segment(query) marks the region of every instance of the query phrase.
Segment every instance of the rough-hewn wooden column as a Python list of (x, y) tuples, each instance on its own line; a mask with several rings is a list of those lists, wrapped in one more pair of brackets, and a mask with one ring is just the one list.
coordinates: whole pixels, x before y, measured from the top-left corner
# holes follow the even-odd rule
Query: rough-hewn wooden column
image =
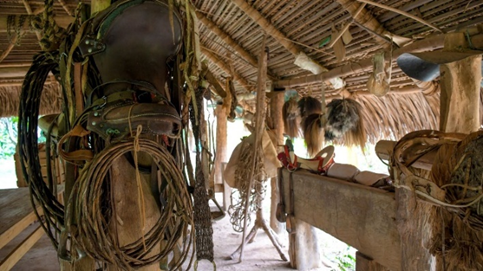
[[(467, 133), (478, 130), (480, 126), (480, 117), (479, 113), (480, 95), (481, 71), (481, 55), (476, 55), (457, 61), (440, 65), (441, 81), (441, 109), (440, 130), (446, 132), (456, 132)], [(446, 35), (444, 50), (454, 50), (468, 47), (464, 33), (452, 33)]]
[[(274, 130), (276, 137), (276, 142), (274, 142), (277, 152), (281, 151), (282, 147), (277, 147), (284, 144), (284, 140), (283, 136), (284, 130), (282, 113), (282, 109), (284, 102), (284, 92), (271, 92), (270, 95), (270, 108), (273, 127), (270, 127)], [(273, 230), (278, 234), (282, 233), (286, 226), (277, 220), (275, 215), (277, 206), (280, 200), (280, 194), (278, 181), (276, 177), (271, 179), (271, 208), (270, 225)]]
[[(441, 91), (440, 130), (446, 132), (454, 132), (467, 133), (478, 130), (480, 125), (479, 113), (481, 70), (481, 55), (466, 58), (461, 60), (441, 65)], [(414, 193), (403, 189), (397, 189), (396, 196), (398, 207), (397, 218), (399, 231), (401, 235), (402, 252), (401, 271), (422, 270), (444, 270), (442, 258), (432, 256), (424, 246), (425, 241), (433, 231), (440, 231), (439, 225), (428, 225), (427, 221), (437, 214), (438, 208), (423, 201), (416, 201)], [(445, 36), (444, 51), (460, 50), (468, 47), (464, 33), (452, 33)]]
[(227, 162), (227, 154), (226, 150), (227, 146), (227, 118), (226, 113), (225, 106), (221, 105), (217, 105), (215, 112), (216, 116), (216, 157), (214, 162), (215, 164), (215, 184), (222, 184), (222, 170), (221, 165), (223, 162)]

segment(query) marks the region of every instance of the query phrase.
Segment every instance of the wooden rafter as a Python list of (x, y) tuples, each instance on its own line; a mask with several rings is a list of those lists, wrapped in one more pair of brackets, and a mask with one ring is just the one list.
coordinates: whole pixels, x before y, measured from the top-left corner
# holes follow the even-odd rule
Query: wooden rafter
[(220, 68), (227, 74), (233, 76), (236, 81), (244, 88), (250, 93), (252, 89), (247, 79), (246, 79), (235, 71), (232, 74), (229, 65), (225, 63), (204, 47), (201, 47), (202, 53), (212, 62)]
[[(249, 63), (254, 67), (257, 67), (258, 63), (257, 59), (252, 54), (247, 51), (242, 47), (224, 31), (218, 27), (209, 19), (202, 13), (196, 10), (196, 15), (203, 25), (204, 25), (212, 32), (225, 42), (225, 43), (231, 47), (242, 57)], [(278, 77), (272, 72), (268, 70), (268, 75), (272, 81)]]
[[(245, 0), (232, 0), (232, 2), (242, 10), (247, 15), (263, 29), (267, 34), (275, 39), (293, 55), (297, 58), (303, 51), (300, 47), (293, 42), (284, 34), (270, 23), (263, 15), (254, 8), (249, 5)], [(312, 62), (319, 67), (321, 71), (327, 71), (327, 69), (322, 65), (311, 59), (307, 56), (309, 62)]]
[[(289, 78), (273, 82), (275, 87), (290, 87), (318, 82), (327, 80), (331, 78), (346, 76), (371, 68), (373, 64), (371, 58), (367, 58), (357, 63), (350, 63), (333, 69), (327, 72), (317, 75), (312, 75), (294, 78)], [(441, 34), (415, 42), (404, 47), (394, 50), (392, 56), (394, 60), (403, 53), (414, 52), (428, 51), (442, 48), (444, 44), (444, 39), (445, 35)], [(475, 36), (472, 42), (476, 41), (477, 36)], [(478, 35), (478, 42), (480, 38), (482, 35)], [(388, 59), (389, 55), (387, 55)]]
[(375, 34), (374, 36), (376, 40), (380, 40), (384, 37), (392, 38), (395, 43), (401, 46), (408, 42), (412, 39), (398, 36), (385, 29), (383, 25), (365, 8), (359, 10), (361, 6), (366, 4), (358, 4), (351, 0), (337, 0), (338, 3), (346, 10), (350, 13), (354, 21), (355, 21), (369, 30)]
[(12, 39), (7, 47), (2, 53), (0, 56), (0, 63), (7, 57), (15, 45), (15, 44), (17, 41), (17, 35), (13, 35)]

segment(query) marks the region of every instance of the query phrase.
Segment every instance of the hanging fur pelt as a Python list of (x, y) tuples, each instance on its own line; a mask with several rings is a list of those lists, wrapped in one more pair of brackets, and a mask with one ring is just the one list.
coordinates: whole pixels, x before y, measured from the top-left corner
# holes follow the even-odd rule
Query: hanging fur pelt
[[(303, 137), (307, 147), (307, 151), (310, 156), (316, 155), (321, 149), (325, 140), (336, 140), (341, 142), (346, 145), (358, 145), (362, 147), (365, 145), (366, 137), (361, 114), (361, 107), (359, 103), (352, 99), (334, 99), (327, 105), (326, 114), (322, 111), (322, 105), (319, 100), (308, 96), (302, 98), (297, 102), (297, 97), (293, 97), (284, 104), (283, 109), (283, 114), (285, 130), (285, 134), (292, 138), (299, 137)], [(324, 128), (325, 133), (321, 132)]]
[(294, 96), (284, 103), (283, 107), (282, 112), (283, 117), (285, 134), (291, 138), (295, 138), (300, 136), (300, 123), (301, 117), (299, 107), (298, 109), (297, 97)]
[(327, 122), (325, 126), (325, 140), (339, 140), (343, 141), (345, 145), (358, 145), (362, 147), (365, 145), (366, 137), (361, 114), (361, 105), (356, 101), (352, 99), (333, 99), (327, 106)]
[(296, 97), (289, 98), (291, 99), (285, 103), (283, 107), (283, 114), (285, 129), (285, 133), (292, 138), (301, 136), (304, 138), (307, 148), (308, 153), (312, 156), (319, 152), (323, 143), (323, 136), (322, 129), (325, 123), (322, 110), (322, 104), (315, 98), (309, 96), (301, 98), (297, 103)]

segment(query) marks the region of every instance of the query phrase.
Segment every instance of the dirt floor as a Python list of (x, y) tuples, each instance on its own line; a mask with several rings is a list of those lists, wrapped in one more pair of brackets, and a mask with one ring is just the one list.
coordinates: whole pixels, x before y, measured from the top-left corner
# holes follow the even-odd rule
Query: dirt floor
[[(254, 242), (246, 245), (244, 251), (242, 262), (240, 264), (238, 257), (232, 260), (230, 256), (237, 248), (241, 243), (242, 235), (232, 230), (228, 215), (219, 221), (215, 221), (213, 225), (214, 233), (214, 250), (216, 270), (221, 271), (248, 270), (246, 271), (269, 270), (294, 270), (289, 267), (289, 262), (283, 261), (265, 233), (260, 229)], [(49, 239), (44, 235), (24, 257), (14, 266), (13, 271), (55, 271), (60, 270), (56, 253)], [(0, 251), (0, 261), (5, 257), (9, 250), (20, 241), (14, 240)], [(198, 270), (214, 270), (212, 264), (206, 260), (198, 262)], [(32, 225), (26, 231), (22, 233), (22, 236), (27, 236), (33, 230), (36, 225)], [(323, 267), (317, 270), (338, 270), (338, 268)], [(286, 243), (286, 233), (280, 236), (281, 241)], [(287, 248), (287, 244), (283, 249), (288, 258)]]

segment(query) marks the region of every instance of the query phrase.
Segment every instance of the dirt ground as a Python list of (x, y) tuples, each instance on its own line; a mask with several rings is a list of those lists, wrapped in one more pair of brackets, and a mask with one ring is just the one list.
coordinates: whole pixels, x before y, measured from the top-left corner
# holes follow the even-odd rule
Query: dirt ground
[[(262, 229), (258, 230), (257, 235), (253, 243), (249, 243), (245, 245), (242, 261), (240, 263), (238, 256), (231, 260), (231, 254), (240, 246), (242, 238), (242, 234), (234, 231), (230, 222), (230, 218), (227, 213), (221, 220), (213, 221), (213, 233), (215, 262), (217, 271), (230, 271), (241, 270), (245, 271), (280, 270), (293, 270), (288, 261), (283, 261), (268, 237)], [(13, 271), (56, 271), (60, 270), (57, 254), (47, 236), (45, 234), (24, 257), (14, 266)], [(322, 271), (340, 270), (337, 265), (334, 259), (347, 253), (347, 245), (320, 231), (319, 240), (324, 240), (320, 243), (323, 253), (323, 263), (322, 267), (315, 270)], [(0, 261), (5, 257), (8, 252), (13, 246), (21, 241), (22, 236), (24, 237), (31, 233), (37, 225), (34, 224), (0, 251)], [(282, 249), (288, 259), (288, 234), (284, 231), (277, 237), (283, 245)], [(214, 270), (212, 263), (202, 259), (198, 264), (198, 270), (205, 271)], [(184, 269), (186, 270), (187, 264), (185, 262)], [(247, 232), (252, 228), (251, 224)], [(195, 270), (193, 266), (189, 270)], [(355, 250), (348, 253), (355, 253)], [(352, 270), (347, 268), (344, 270)]]
[[(216, 267), (216, 271), (230, 271), (241, 270), (245, 271), (280, 270), (294, 270), (289, 266), (289, 262), (281, 260), (277, 251), (272, 245), (267, 235), (260, 229), (254, 242), (246, 245), (244, 251), (242, 262), (240, 262), (238, 257), (232, 260), (230, 256), (238, 247), (241, 244), (242, 234), (232, 230), (228, 215), (219, 221), (215, 221), (213, 225), (214, 233), (214, 251)], [(44, 235), (24, 257), (14, 266), (13, 271), (55, 271), (60, 270), (56, 253), (49, 239)], [(198, 271), (214, 270), (212, 264), (205, 260), (198, 263)], [(0, 261), (6, 256), (6, 252), (13, 247), (15, 240), (0, 252)], [(21, 235), (26, 236), (33, 230), (35, 225), (33, 225)], [(286, 243), (286, 236), (280, 236), (281, 241)], [(288, 258), (287, 244), (283, 249)], [(335, 269), (326, 267), (317, 270), (333, 270)], [(194, 270), (193, 266), (190, 270)]]

